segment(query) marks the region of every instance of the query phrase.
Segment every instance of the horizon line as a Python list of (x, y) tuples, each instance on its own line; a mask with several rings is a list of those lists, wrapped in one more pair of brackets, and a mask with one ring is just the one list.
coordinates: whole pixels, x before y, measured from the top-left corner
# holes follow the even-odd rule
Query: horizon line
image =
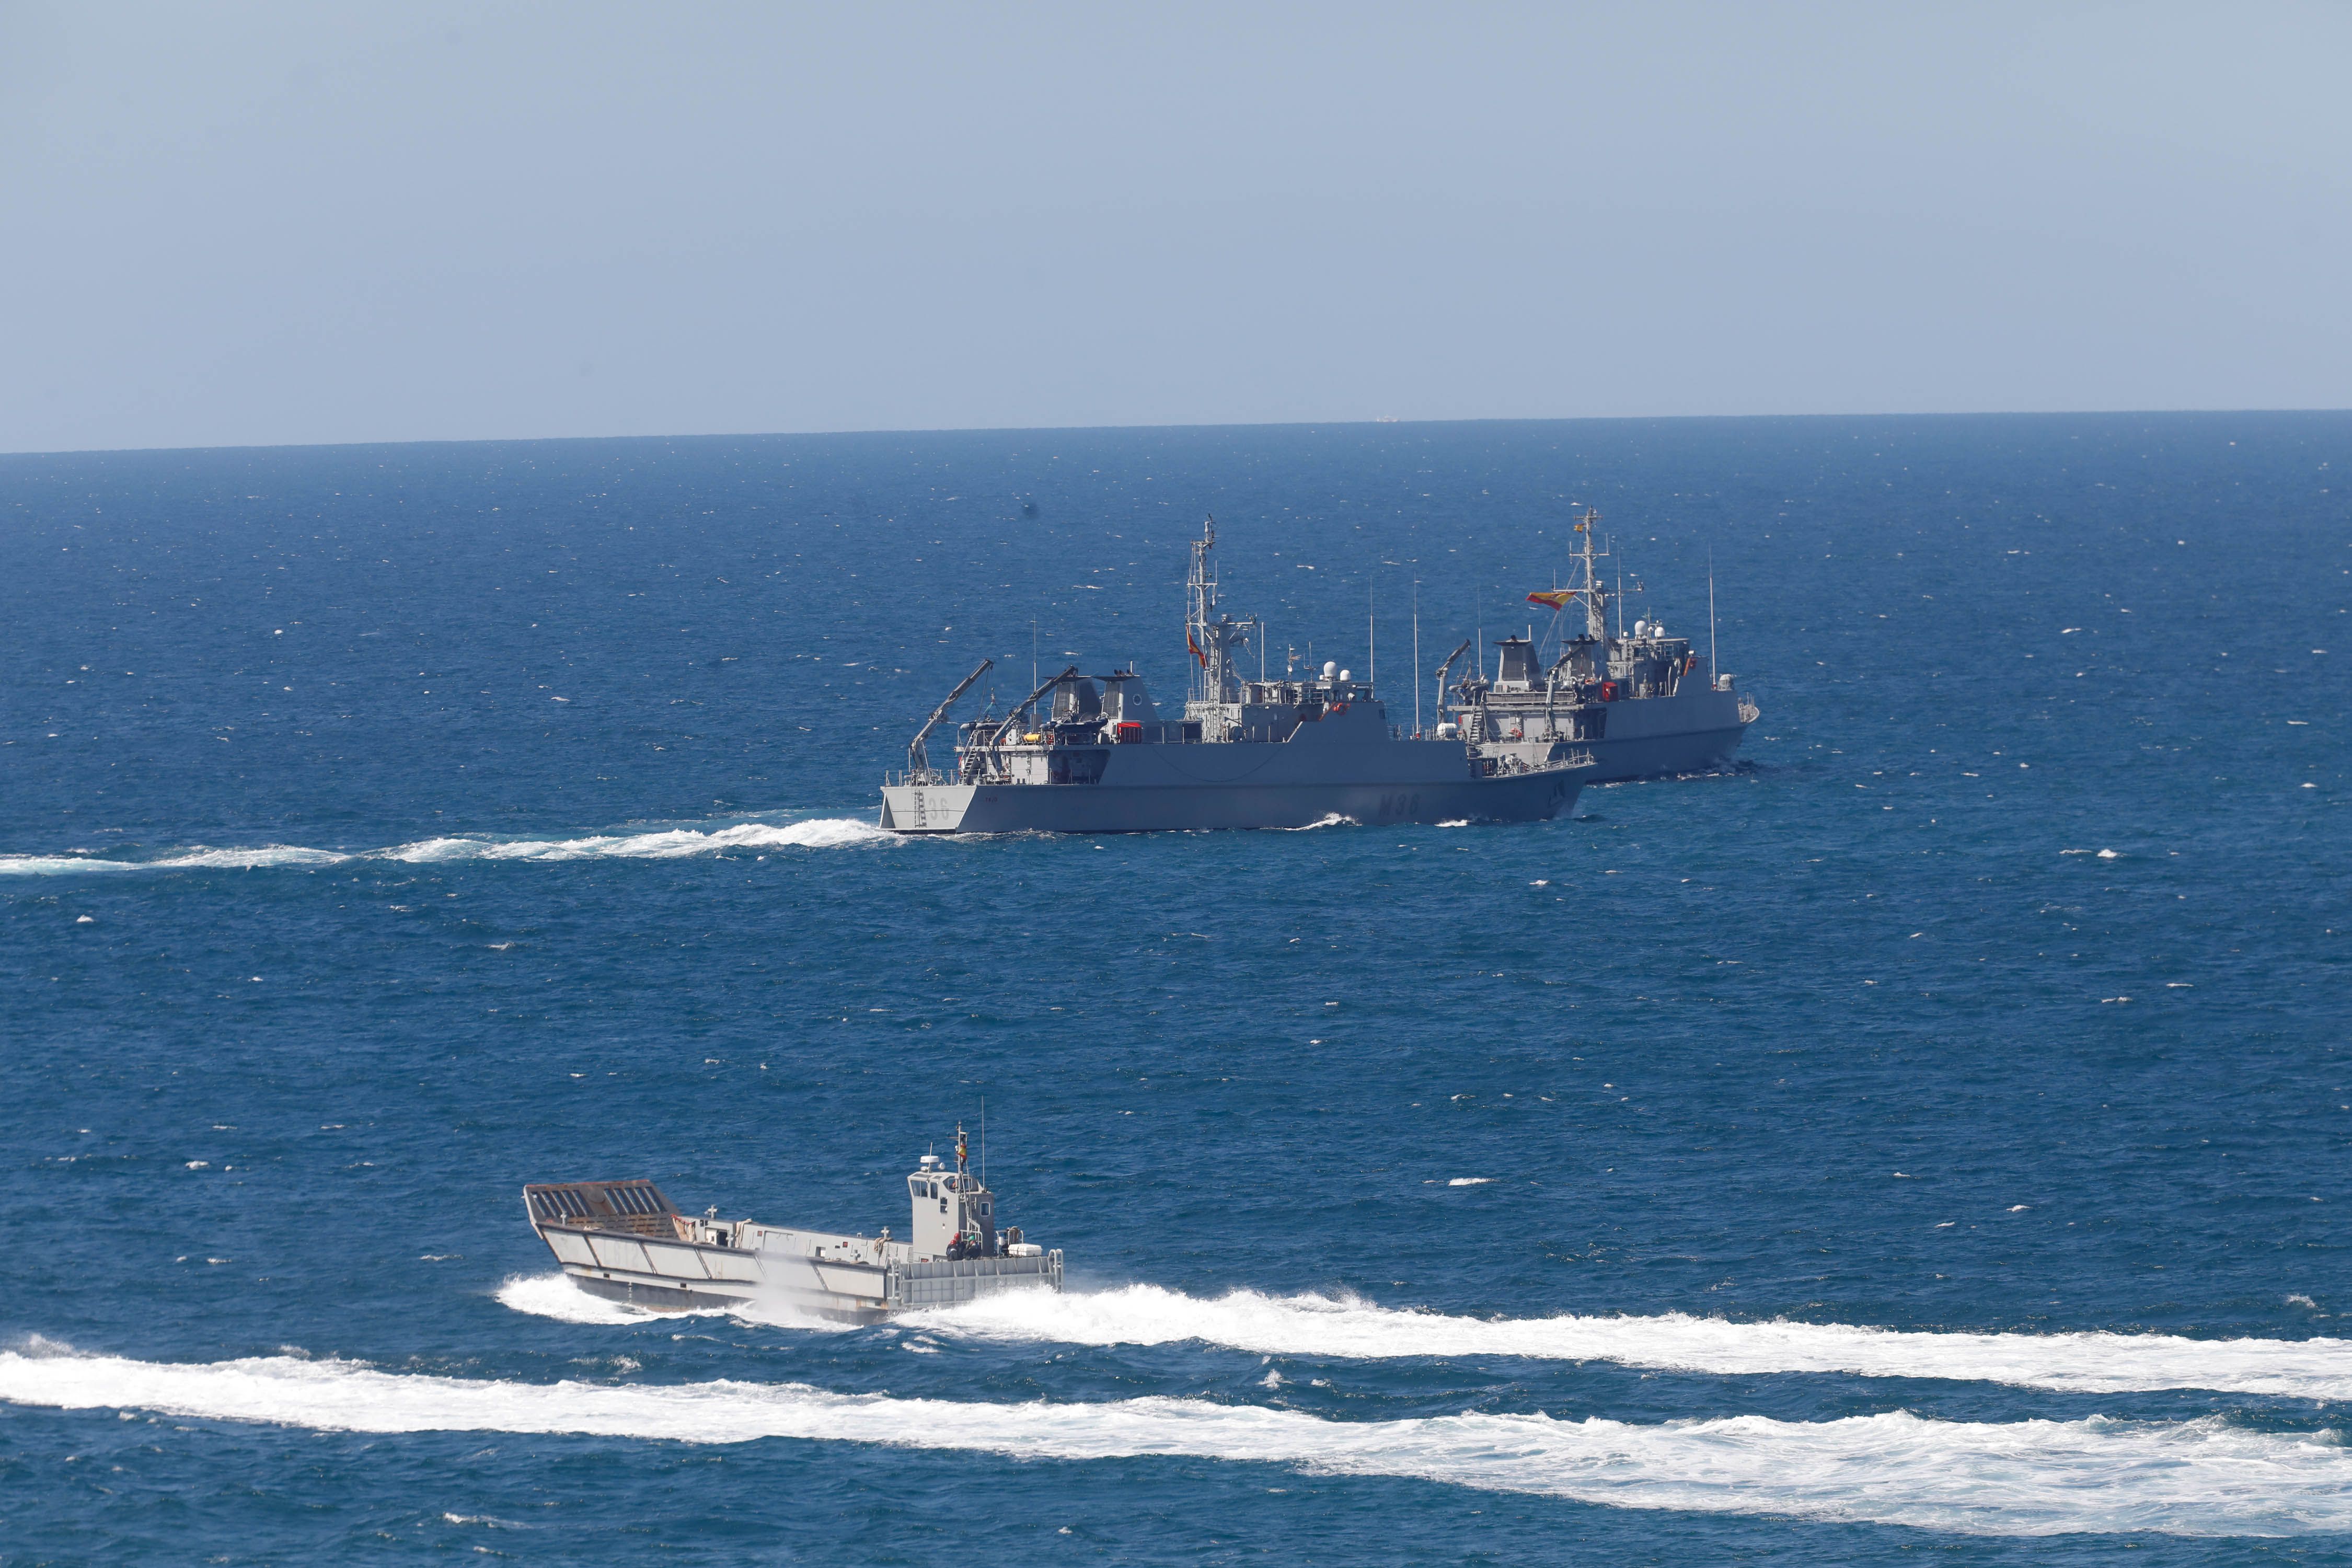
[(1849, 420), (1944, 420), (2024, 418), (2160, 418), (2204, 416), (2322, 416), (2352, 414), (2352, 406), (2044, 409), (1647, 415), (1485, 416), (1453, 418), (1384, 417), (1265, 421), (1185, 421), (1154, 424), (956, 426), (522, 436), (439, 437), (108, 447), (0, 448), (0, 458), (331, 450), (394, 447), (441, 447), (636, 441), (640, 442), (850, 438), (932, 436), (1050, 435), (1151, 431), (1304, 430), (1489, 425), (1601, 425)]

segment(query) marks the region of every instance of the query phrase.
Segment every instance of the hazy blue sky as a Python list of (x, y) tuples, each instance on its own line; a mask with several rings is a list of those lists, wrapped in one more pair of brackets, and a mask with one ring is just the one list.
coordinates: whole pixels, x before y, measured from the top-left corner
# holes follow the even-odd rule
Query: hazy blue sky
[(0, 448), (26, 449), (598, 434), (1652, 414), (2352, 406), (2352, 6), (2106, 5), (959, 6), (49, 5), (0, 2)]

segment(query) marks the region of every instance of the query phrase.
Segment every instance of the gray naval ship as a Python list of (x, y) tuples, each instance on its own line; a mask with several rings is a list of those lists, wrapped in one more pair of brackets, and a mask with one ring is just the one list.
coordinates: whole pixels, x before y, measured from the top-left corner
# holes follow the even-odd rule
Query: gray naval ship
[[(1186, 639), (1193, 667), (1181, 718), (1164, 718), (1132, 666), (1103, 676), (1083, 676), (1075, 665), (1044, 680), (1004, 717), (987, 715), (959, 729), (952, 768), (931, 767), (926, 743), (951, 708), (992, 664), (984, 660), (933, 711), (909, 744), (906, 771), (885, 779), (879, 826), (903, 833), (1105, 832), (1310, 826), (1339, 819), (1369, 824), (1543, 820), (1569, 811), (1592, 764), (1576, 746), (1500, 746), (1453, 731), (1422, 735), (1394, 726), (1372, 685), (1330, 661), (1307, 679), (1265, 679), (1263, 622), (1236, 621), (1217, 612), (1213, 520), (1192, 548)], [(1245, 679), (1238, 654), (1254, 637), (1260, 645), (1259, 679)]]
[[(1706, 772), (1726, 767), (1759, 709), (1731, 676), (1715, 670), (1712, 642), (1704, 665), (1688, 639), (1668, 636), (1663, 624), (1643, 617), (1625, 633), (1622, 592), (1612, 596), (1599, 571), (1593, 528), (1601, 514), (1589, 509), (1575, 525), (1581, 537), (1580, 584), (1528, 595), (1529, 603), (1553, 611), (1552, 626), (1542, 637), (1507, 637), (1496, 644), (1493, 676), (1483, 664), (1448, 689), (1446, 679), (1471, 643), (1461, 645), (1436, 671), (1441, 703), (1451, 714), (1436, 733), (1460, 739), (1481, 752), (1530, 767), (1575, 753), (1593, 759), (1586, 782), (1600, 783)], [(1581, 601), (1581, 634), (1570, 637), (1570, 607)], [(1612, 597), (1617, 599), (1617, 629), (1612, 632), (1609, 617)]]
[(930, 1153), (905, 1178), (912, 1217), (907, 1240), (894, 1240), (887, 1226), (875, 1237), (835, 1234), (719, 1218), (716, 1207), (698, 1219), (680, 1213), (652, 1182), (640, 1179), (527, 1185), (523, 1196), (530, 1223), (576, 1286), (593, 1294), (656, 1311), (719, 1308), (751, 1301), (849, 1322), (872, 1323), (906, 1310), (947, 1305), (1011, 1289), (1062, 1289), (1063, 1253), (1024, 1241), (1021, 1228), (996, 1224), (995, 1195), (970, 1172), (968, 1144), (959, 1126), (953, 1169)]

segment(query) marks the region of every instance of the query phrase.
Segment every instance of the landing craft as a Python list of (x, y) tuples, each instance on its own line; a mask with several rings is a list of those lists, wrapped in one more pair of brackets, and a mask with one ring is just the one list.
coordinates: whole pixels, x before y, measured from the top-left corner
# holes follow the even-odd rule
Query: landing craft
[(721, 1220), (715, 1206), (699, 1219), (682, 1214), (652, 1182), (640, 1179), (528, 1185), (523, 1194), (529, 1222), (575, 1285), (590, 1293), (655, 1311), (722, 1308), (746, 1303), (771, 1304), (841, 1321), (870, 1324), (906, 1310), (951, 1304), (1013, 1289), (1062, 1289), (1063, 1254), (1024, 1240), (1021, 1227), (998, 1226), (994, 1195), (970, 1170), (968, 1144), (959, 1126), (953, 1169), (929, 1153), (906, 1178), (911, 1219), (908, 1240), (894, 1240), (887, 1226), (874, 1237), (770, 1226), (749, 1219)]
[[(1218, 613), (1213, 520), (1192, 547), (1186, 647), (1192, 665), (1181, 719), (1165, 719), (1132, 666), (1090, 678), (1073, 666), (1044, 680), (1004, 717), (990, 714), (960, 728), (950, 768), (932, 767), (927, 742), (956, 701), (992, 666), (985, 660), (935, 710), (910, 743), (906, 770), (885, 779), (879, 826), (900, 833), (1100, 832), (1309, 826), (1339, 819), (1371, 824), (1544, 820), (1570, 811), (1592, 763), (1575, 747), (1548, 748), (1540, 757), (1465, 742), (1457, 733), (1421, 733), (1392, 723), (1371, 682), (1330, 661), (1304, 679), (1266, 678), (1263, 622), (1234, 620)], [(1258, 679), (1247, 679), (1238, 655), (1253, 639), (1259, 645)]]

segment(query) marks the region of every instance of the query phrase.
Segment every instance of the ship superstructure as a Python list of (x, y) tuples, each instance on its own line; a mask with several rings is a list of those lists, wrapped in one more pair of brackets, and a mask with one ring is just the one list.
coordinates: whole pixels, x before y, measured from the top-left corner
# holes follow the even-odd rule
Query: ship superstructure
[[(910, 744), (906, 771), (885, 781), (880, 826), (903, 832), (1104, 832), (1240, 827), (1299, 827), (1336, 819), (1377, 823), (1544, 819), (1568, 811), (1591, 767), (1572, 747), (1526, 756), (1447, 736), (1411, 734), (1392, 723), (1371, 682), (1328, 660), (1318, 674), (1265, 679), (1262, 623), (1235, 620), (1219, 611), (1213, 520), (1193, 545), (1187, 584), (1187, 651), (1192, 666), (1181, 717), (1164, 717), (1132, 665), (1092, 677), (1071, 666), (1045, 679), (1004, 716), (986, 715), (960, 728), (952, 769), (934, 768), (926, 744), (952, 705), (991, 666), (985, 660), (936, 709)], [(1248, 679), (1239, 654), (1253, 640), (1260, 642), (1259, 677)]]
[(928, 1152), (905, 1180), (911, 1220), (906, 1240), (894, 1240), (887, 1226), (876, 1236), (825, 1233), (719, 1217), (715, 1206), (699, 1218), (682, 1214), (653, 1183), (644, 1179), (531, 1184), (522, 1193), (530, 1223), (576, 1286), (593, 1294), (654, 1310), (688, 1310), (753, 1302), (851, 1322), (874, 1322), (903, 1310), (954, 1303), (1013, 1289), (1062, 1289), (1063, 1254), (1025, 1241), (1020, 1227), (998, 1225), (995, 1194), (971, 1172), (968, 1142), (959, 1126), (952, 1166)]
[[(1529, 593), (1528, 602), (1553, 611), (1551, 628), (1542, 637), (1505, 637), (1495, 644), (1491, 677), (1482, 657), (1477, 668), (1449, 688), (1447, 680), (1466, 643), (1435, 672), (1442, 703), (1451, 715), (1439, 732), (1453, 735), (1485, 753), (1532, 765), (1570, 752), (1592, 757), (1588, 781), (1596, 783), (1710, 771), (1727, 765), (1759, 710), (1731, 676), (1715, 671), (1712, 652), (1703, 660), (1692, 642), (1646, 616), (1623, 628), (1622, 595), (1612, 595), (1598, 565), (1608, 554), (1595, 546), (1599, 512), (1588, 510), (1576, 524), (1581, 580), (1569, 587)], [(1619, 625), (1609, 623), (1613, 598)]]

